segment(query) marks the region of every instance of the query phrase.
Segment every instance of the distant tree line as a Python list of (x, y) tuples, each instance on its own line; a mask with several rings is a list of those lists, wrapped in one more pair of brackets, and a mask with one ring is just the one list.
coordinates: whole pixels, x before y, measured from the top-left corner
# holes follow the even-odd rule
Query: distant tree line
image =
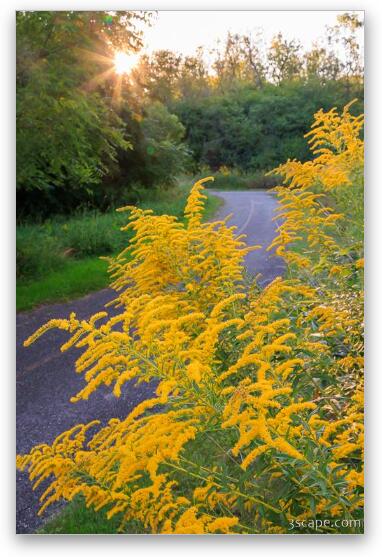
[(224, 44), (210, 52), (210, 64), (201, 47), (194, 56), (183, 56), (170, 51), (157, 51), (150, 56), (144, 55), (132, 75), (132, 91), (146, 103), (159, 101), (175, 113), (186, 128), (186, 141), (196, 165), (206, 165), (215, 170), (221, 166), (232, 167), (246, 171), (257, 170), (268, 170), (289, 157), (304, 160), (310, 156), (303, 135), (309, 130), (314, 113), (321, 107), (327, 109), (335, 105), (343, 105), (356, 97), (359, 101), (356, 111), (362, 111), (363, 89), (363, 59), (356, 33), (362, 24), (354, 13), (339, 16), (336, 26), (327, 28), (325, 37), (316, 41), (308, 51), (304, 52), (299, 41), (285, 39), (280, 32), (266, 45), (261, 31), (245, 35), (228, 33)]
[(362, 25), (355, 15), (347, 14), (305, 53), (297, 40), (288, 40), (278, 33), (267, 46), (260, 32), (249, 35), (228, 34), (223, 45), (206, 54), (200, 47), (192, 57), (164, 50), (142, 56), (129, 76), (116, 76), (112, 59), (117, 49), (135, 54), (143, 47), (144, 37), (137, 23), (150, 24), (152, 13), (145, 12), (17, 12), (17, 202), (19, 219), (30, 216), (73, 211), (79, 207), (97, 207), (103, 209), (129, 200), (138, 188), (169, 187), (181, 172), (198, 172), (203, 165), (215, 170), (222, 166), (246, 172), (268, 170), (288, 158), (306, 159), (309, 155), (301, 135), (310, 128), (313, 113), (320, 107), (340, 106), (357, 96), (361, 110), (363, 94), (362, 54), (357, 41), (357, 29)]

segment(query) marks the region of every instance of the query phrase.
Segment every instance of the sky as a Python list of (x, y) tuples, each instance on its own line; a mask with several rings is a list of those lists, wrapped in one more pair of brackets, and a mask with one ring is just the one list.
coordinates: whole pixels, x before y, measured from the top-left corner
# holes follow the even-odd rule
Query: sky
[[(309, 48), (314, 40), (324, 35), (326, 25), (333, 26), (336, 22), (336, 16), (346, 12), (340, 11), (159, 11), (152, 28), (146, 28), (144, 33), (145, 51), (150, 52), (160, 49), (166, 49), (178, 52), (186, 55), (193, 54), (198, 46), (203, 45), (207, 50), (215, 46), (217, 39), (224, 39), (228, 31), (239, 33), (255, 32), (257, 28), (263, 28), (265, 41), (268, 44), (274, 35), (281, 31), (284, 37), (290, 39), (297, 39), (302, 43), (304, 50)], [(362, 30), (359, 34), (361, 44), (363, 40)], [(356, 12), (362, 19), (364, 12)]]

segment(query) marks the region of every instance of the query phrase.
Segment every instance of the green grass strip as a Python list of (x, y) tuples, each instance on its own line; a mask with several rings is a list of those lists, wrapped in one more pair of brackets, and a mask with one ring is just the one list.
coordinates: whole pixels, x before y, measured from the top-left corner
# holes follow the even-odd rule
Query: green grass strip
[(41, 279), (25, 283), (18, 284), (16, 288), (16, 303), (17, 311), (22, 311), (29, 310), (44, 303), (50, 303), (58, 301), (65, 301), (83, 296), (90, 292), (99, 290), (108, 286), (109, 280), (107, 269), (107, 262), (100, 260), (97, 256), (80, 260), (69, 260), (62, 269), (50, 273)]
[[(30, 310), (43, 304), (69, 300), (81, 297), (91, 292), (106, 288), (110, 283), (107, 271), (107, 262), (100, 260), (98, 255), (81, 259), (72, 259), (68, 258), (60, 269), (48, 272), (45, 277), (23, 281), (19, 280), (16, 289), (16, 305), (17, 311), (25, 311)], [(222, 203), (221, 199), (208, 193), (206, 204), (205, 221), (212, 217)], [(176, 206), (167, 212), (178, 214), (181, 210)]]

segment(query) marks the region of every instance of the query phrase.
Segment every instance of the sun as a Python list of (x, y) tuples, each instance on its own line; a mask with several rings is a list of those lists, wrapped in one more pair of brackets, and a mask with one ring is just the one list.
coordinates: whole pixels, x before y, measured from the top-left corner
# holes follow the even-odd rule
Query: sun
[(115, 52), (114, 61), (114, 67), (117, 74), (126, 74), (130, 72), (137, 63), (137, 55), (129, 55), (125, 52), (121, 51)]
[(89, 61), (94, 60), (98, 63), (107, 66), (105, 70), (94, 76), (82, 86), (85, 91), (94, 91), (99, 85), (108, 81), (112, 87), (112, 104), (118, 107), (123, 99), (123, 87), (126, 80), (130, 81), (130, 76), (127, 75), (138, 65), (142, 54), (137, 52), (116, 51), (110, 56), (104, 56), (100, 54), (82, 49), (83, 54), (88, 57)]

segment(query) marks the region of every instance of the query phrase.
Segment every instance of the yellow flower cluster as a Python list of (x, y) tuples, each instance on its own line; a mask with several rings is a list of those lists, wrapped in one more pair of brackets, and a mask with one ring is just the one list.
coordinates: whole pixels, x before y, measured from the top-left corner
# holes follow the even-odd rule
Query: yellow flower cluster
[(326, 191), (346, 185), (353, 186), (352, 175), (363, 170), (364, 150), (364, 143), (360, 136), (364, 123), (364, 115), (354, 116), (350, 113), (350, 107), (356, 102), (356, 98), (345, 106), (341, 116), (335, 107), (327, 112), (320, 110), (315, 114), (311, 131), (306, 134), (310, 148), (314, 156), (314, 160), (303, 163), (293, 160), (279, 166), (274, 172), (283, 175), (290, 184), (291, 189), (296, 188), (300, 190), (311, 190), (319, 182)]
[[(87, 320), (78, 320), (73, 313), (67, 320), (52, 320), (26, 341), (27, 346), (53, 326), (70, 332), (70, 337), (61, 349), (82, 348), (75, 370), (84, 377), (84, 387), (71, 401), (86, 399), (102, 384), (111, 388), (116, 396), (142, 382), (156, 381), (156, 396), (139, 404), (123, 420), (113, 419), (102, 429), (96, 422), (78, 426), (58, 437), (52, 445), (41, 445), (16, 460), (20, 470), (28, 469), (35, 488), (50, 477), (52, 483), (41, 497), (41, 512), (51, 503), (62, 498), (69, 501), (81, 493), (87, 505), (106, 512), (106, 517), (119, 516), (121, 532), (129, 532), (137, 520), (145, 532), (173, 534), (260, 533), (287, 532), (289, 522), (310, 514), (318, 517), (339, 516), (360, 518), (362, 511), (363, 433), (362, 410), (362, 319), (358, 244), (350, 247), (356, 254), (349, 263), (350, 248), (343, 253), (336, 237), (338, 222), (348, 223), (342, 212), (322, 205), (323, 196), (345, 187), (350, 194), (361, 163), (362, 142), (359, 136), (362, 118), (353, 118), (346, 107), (343, 114), (318, 112), (310, 142), (318, 158), (303, 164), (290, 161), (280, 169), (292, 185), (278, 190), (283, 222), (273, 245), (291, 264), (289, 278), (278, 278), (261, 291), (255, 283), (248, 289), (245, 285), (243, 260), (249, 249), (226, 221), (203, 223), (203, 179), (193, 186), (186, 206), (184, 222), (133, 207), (123, 208), (130, 212), (128, 227), (135, 235), (125, 251), (109, 263), (119, 314), (110, 318), (105, 311)], [(329, 260), (336, 259), (341, 272), (330, 274)], [(294, 248), (299, 241), (306, 241), (307, 251), (302, 255)], [(340, 195), (332, 199), (342, 208)]]
[[(346, 245), (343, 240), (347, 218), (355, 219), (360, 212), (359, 221), (362, 221), (363, 201), (363, 142), (360, 135), (363, 124), (363, 115), (353, 117), (349, 111), (355, 100), (344, 107), (340, 116), (335, 108), (327, 112), (320, 110), (315, 116), (312, 129), (307, 135), (314, 159), (304, 163), (290, 159), (272, 172), (283, 176), (285, 184), (277, 188), (281, 208), (277, 218), (282, 221), (278, 234), (267, 250), (276, 249), (277, 254), (285, 258), (287, 262), (307, 271), (306, 275), (323, 272), (348, 277), (351, 270), (361, 268), (363, 263), (362, 254), (358, 260), (354, 254), (362, 250), (362, 240), (358, 244)], [(353, 241), (353, 234), (350, 230), (348, 241)], [(296, 245), (301, 247), (297, 251), (289, 248)], [(337, 211), (338, 206), (342, 212)]]

